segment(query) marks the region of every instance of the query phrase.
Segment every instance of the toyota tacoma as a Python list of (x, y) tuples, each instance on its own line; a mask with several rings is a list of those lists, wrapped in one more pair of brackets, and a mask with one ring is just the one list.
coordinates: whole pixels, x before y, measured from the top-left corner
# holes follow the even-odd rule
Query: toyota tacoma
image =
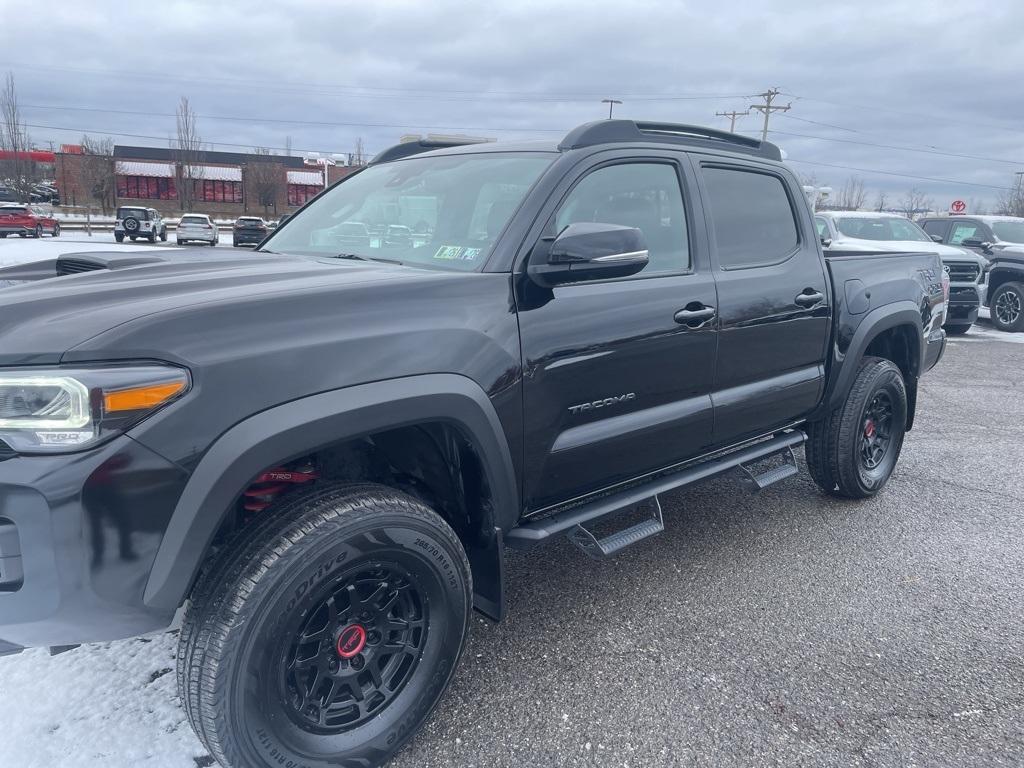
[[(686, 125), (608, 120), (577, 127), (558, 142), (469, 144), (427, 139), (400, 144), (313, 199), (244, 259), (166, 254), (86, 254), (57, 260), (53, 275), (4, 288), (0, 312), (0, 633), (4, 651), (110, 640), (165, 629), (182, 609), (177, 669), (183, 709), (202, 742), (223, 766), (376, 766), (385, 763), (420, 727), (455, 675), (474, 607), (496, 621), (503, 617), (506, 549), (528, 549), (565, 535), (589, 557), (604, 558), (662, 531), (661, 494), (733, 470), (752, 491), (793, 476), (802, 445), (811, 476), (826, 494), (853, 499), (872, 497), (888, 482), (916, 414), (919, 380), (943, 355), (948, 281), (935, 253), (823, 255), (810, 208), (776, 145)], [(411, 233), (353, 240), (354, 221), (371, 231)]]

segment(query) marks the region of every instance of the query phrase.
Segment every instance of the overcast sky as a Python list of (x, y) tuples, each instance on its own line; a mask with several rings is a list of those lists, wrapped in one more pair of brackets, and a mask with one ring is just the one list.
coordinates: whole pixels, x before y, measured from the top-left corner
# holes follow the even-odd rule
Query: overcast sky
[[(748, 108), (752, 95), (778, 85), (793, 109), (773, 116), (771, 139), (782, 146), (795, 170), (837, 188), (851, 175), (862, 176), (872, 196), (884, 188), (892, 205), (913, 185), (927, 191), (943, 209), (956, 197), (990, 205), (1024, 163), (1024, 3), (999, 0), (976, 4), (917, 2), (858, 3), (793, 0), (760, 3), (658, 2), (359, 2), (270, 2), (174, 2), (158, 3), (93, 0), (86, 4), (54, 3), (33, 23), (0, 26), (0, 70), (12, 70), (35, 144), (76, 142), (83, 132), (113, 132), (118, 143), (165, 146), (174, 129), (174, 108), (181, 95), (188, 96), (199, 116), (200, 133), (213, 149), (283, 148), (289, 135), (295, 151), (351, 152), (360, 136), (371, 155), (409, 132), (457, 132), (499, 138), (556, 137), (574, 125), (608, 115), (602, 97), (622, 99), (615, 116), (729, 127), (715, 112)], [(9, 20), (33, 12), (22, 1), (0, 0), (0, 18)], [(737, 130), (760, 131), (759, 115), (740, 119)]]

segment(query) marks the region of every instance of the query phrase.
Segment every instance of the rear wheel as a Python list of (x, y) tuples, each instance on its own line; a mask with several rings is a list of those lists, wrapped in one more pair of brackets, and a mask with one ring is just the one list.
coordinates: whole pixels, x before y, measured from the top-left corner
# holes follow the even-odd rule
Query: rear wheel
[(42, 237), (43, 232), (43, 228), (41, 224), (37, 224), (33, 232), (32, 237), (38, 239)]
[(380, 486), (325, 486), (285, 501), (265, 522), (243, 533), (199, 580), (181, 630), (179, 687), (190, 722), (213, 755), (224, 766), (258, 768), (288, 764), (309, 766), (382, 765), (416, 731), (445, 690), (459, 659), (468, 628), (472, 592), (468, 563), (456, 534), (435, 512), (405, 494)]
[(123, 242), (124, 238), (124, 235), (120, 233), (115, 233), (115, 240), (118, 244), (119, 243)]
[(161, 231), (160, 236), (160, 240), (163, 242), (167, 242), (168, 238), (167, 230), (165, 226)]
[(1024, 283), (1018, 282), (1009, 282), (1001, 285), (992, 296), (990, 302), (990, 316), (993, 326), (1002, 331), (1013, 332), (1024, 330)]
[(822, 419), (809, 425), (809, 439), (805, 448), (808, 466), (813, 479), (826, 493), (849, 498), (866, 498), (874, 495), (886, 484), (894, 469), (901, 450), (906, 427), (907, 411), (906, 387), (900, 369), (891, 361), (874, 357), (866, 357), (861, 362), (853, 384), (845, 402)]

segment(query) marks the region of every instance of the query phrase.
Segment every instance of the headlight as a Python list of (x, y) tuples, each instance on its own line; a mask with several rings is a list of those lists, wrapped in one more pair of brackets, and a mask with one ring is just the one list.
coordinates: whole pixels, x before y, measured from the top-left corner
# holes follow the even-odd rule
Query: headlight
[(46, 370), (18, 369), (0, 370), (0, 439), (18, 453), (63, 453), (87, 448), (124, 431), (189, 390), (190, 380), (187, 370), (161, 365), (144, 366)]

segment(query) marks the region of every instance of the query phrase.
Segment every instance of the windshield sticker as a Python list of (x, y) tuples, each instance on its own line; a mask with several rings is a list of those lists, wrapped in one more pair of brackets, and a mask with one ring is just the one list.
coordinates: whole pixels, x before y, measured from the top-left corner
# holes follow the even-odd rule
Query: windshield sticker
[(457, 246), (440, 246), (432, 258), (439, 260), (458, 261), (473, 261), (477, 259), (482, 251), (482, 248), (469, 248)]

